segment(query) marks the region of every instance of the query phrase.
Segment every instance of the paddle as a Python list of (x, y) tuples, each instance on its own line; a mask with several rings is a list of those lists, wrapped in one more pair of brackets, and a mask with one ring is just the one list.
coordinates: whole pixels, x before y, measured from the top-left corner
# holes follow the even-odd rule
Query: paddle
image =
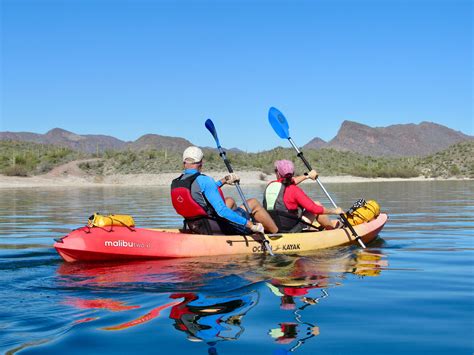
[[(280, 138), (287, 139), (296, 151), (298, 156), (304, 163), (308, 170), (312, 170), (311, 166), (304, 156), (302, 152), (297, 147), (290, 136), (289, 131), (289, 126), (288, 122), (283, 114), (279, 110), (274, 107), (271, 107), (268, 114), (269, 121), (272, 127), (277, 134)], [(348, 221), (344, 214), (340, 214), (340, 217), (344, 223), (346, 227), (348, 227), (355, 239), (358, 241), (362, 248), (366, 248), (366, 247), (362, 240), (358, 235), (352, 226)], [(338, 208), (336, 204), (327, 191), (317, 176), (316, 180), (323, 191), (327, 197), (330, 201), (334, 208)]]
[[(205, 126), (210, 132), (213, 136), (215, 140), (219, 154), (223, 160), (230, 174), (234, 172), (229, 160), (228, 160), (225, 152), (221, 146), (218, 137), (217, 132), (213, 123), (211, 119), (207, 119), (205, 122)], [(238, 181), (234, 183), (235, 185), (245, 208), (251, 217), (251, 210), (244, 195), (242, 190)], [(263, 234), (263, 242), (266, 249), (270, 255), (275, 256), (268, 241)]]

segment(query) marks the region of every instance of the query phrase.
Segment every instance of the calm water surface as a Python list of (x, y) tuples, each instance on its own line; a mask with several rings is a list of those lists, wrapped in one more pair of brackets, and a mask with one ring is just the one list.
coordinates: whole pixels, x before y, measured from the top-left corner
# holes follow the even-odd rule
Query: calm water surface
[[(178, 226), (181, 222), (169, 206), (168, 189), (152, 188), (7, 189), (0, 192), (0, 351), (10, 354), (89, 354), (106, 352), (112, 354), (171, 354), (181, 353), (204, 354), (338, 354), (452, 353), (472, 354), (474, 350), (474, 272), (474, 182), (408, 182), (341, 184), (327, 184), (327, 188), (342, 207), (348, 208), (357, 198), (376, 199), (390, 218), (380, 237), (365, 250), (355, 247), (338, 248), (301, 255), (270, 257), (251, 256), (149, 261), (100, 264), (65, 264), (52, 248), (53, 239), (85, 223), (92, 212), (133, 214), (139, 226), (155, 227)], [(325, 200), (315, 186), (304, 185), (314, 199)], [(243, 190), (250, 196), (261, 196), (263, 187), (248, 187)], [(225, 194), (237, 196), (229, 188)]]

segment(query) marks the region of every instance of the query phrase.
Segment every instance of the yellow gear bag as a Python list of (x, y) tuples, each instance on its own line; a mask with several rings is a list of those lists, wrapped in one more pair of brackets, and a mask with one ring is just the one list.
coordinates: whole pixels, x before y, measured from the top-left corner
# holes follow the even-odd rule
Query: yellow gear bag
[(96, 227), (117, 226), (134, 227), (135, 223), (133, 217), (129, 215), (116, 215), (112, 214), (107, 216), (102, 215), (96, 212), (91, 216), (89, 217), (88, 222), (88, 227)]
[(369, 200), (362, 206), (349, 213), (345, 214), (349, 223), (353, 226), (372, 221), (374, 219), (380, 214), (380, 207), (378, 203), (374, 200)]

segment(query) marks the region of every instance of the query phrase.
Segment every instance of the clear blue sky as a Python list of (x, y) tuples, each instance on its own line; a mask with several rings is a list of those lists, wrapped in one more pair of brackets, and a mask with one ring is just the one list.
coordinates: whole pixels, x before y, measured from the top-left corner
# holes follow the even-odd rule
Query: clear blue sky
[(81, 134), (109, 134), (125, 140), (134, 140), (146, 133), (181, 136), (199, 145), (214, 146), (214, 141), (204, 127), (205, 118), (212, 118), (224, 146), (256, 151), (287, 144), (275, 136), (267, 121), (268, 108), (275, 105), (287, 116), (295, 143), (302, 145), (317, 136), (327, 140), (333, 138), (343, 121), (350, 120), (374, 126), (431, 121), (473, 135), (472, 57), (473, 11), (471, 0), (398, 0), (224, 1), (65, 0), (59, 1), (27, 0), (1, 0), (2, 45), (1, 110), (0, 130), (44, 132), (59, 127)]

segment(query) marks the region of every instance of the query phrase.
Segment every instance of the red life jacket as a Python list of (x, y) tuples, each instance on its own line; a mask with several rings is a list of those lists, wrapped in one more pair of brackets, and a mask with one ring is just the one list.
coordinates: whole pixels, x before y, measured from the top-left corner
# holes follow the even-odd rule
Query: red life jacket
[[(197, 173), (183, 179), (184, 174), (173, 180), (171, 186), (171, 198), (173, 206), (178, 214), (179, 214), (186, 219), (194, 219), (200, 217), (214, 216), (215, 214), (211, 205), (207, 202), (207, 206), (202, 206), (192, 197), (192, 185), (200, 174), (198, 171)], [(224, 195), (219, 187), (219, 192), (224, 201)]]

